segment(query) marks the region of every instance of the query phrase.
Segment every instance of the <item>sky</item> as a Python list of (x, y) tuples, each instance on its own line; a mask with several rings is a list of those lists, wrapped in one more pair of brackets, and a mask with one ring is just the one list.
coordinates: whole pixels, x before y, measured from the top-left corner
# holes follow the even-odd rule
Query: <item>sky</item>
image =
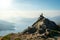
[[(60, 0), (0, 0), (0, 20), (3, 20), (7, 22), (13, 23), (13, 25), (14, 25), (16, 30), (14, 30), (15, 33), (17, 30), (18, 32), (28, 27), (25, 26), (28, 26), (35, 22), (37, 18), (38, 18), (41, 13), (43, 13), (45, 17), (49, 17), (50, 18), (58, 16), (60, 16)], [(11, 32), (13, 32), (13, 31), (11, 31), (9, 32), (8, 30), (6, 31), (1, 31), (0, 35), (3, 35), (5, 33), (6, 34), (10, 33)], [(5, 27), (6, 29), (8, 28), (6, 27)], [(0, 26), (0, 28), (1, 28), (1, 27)], [(2, 28), (2, 30), (3, 30), (3, 29)]]

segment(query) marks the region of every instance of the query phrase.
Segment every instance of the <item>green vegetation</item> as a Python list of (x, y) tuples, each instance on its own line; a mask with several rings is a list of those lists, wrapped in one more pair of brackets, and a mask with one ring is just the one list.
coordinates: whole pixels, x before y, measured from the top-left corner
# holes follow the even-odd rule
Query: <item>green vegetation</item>
[(10, 35), (6, 35), (8, 36), (5, 36), (1, 39), (4, 40), (10, 40)]
[(15, 40), (22, 40), (20, 38), (16, 38)]

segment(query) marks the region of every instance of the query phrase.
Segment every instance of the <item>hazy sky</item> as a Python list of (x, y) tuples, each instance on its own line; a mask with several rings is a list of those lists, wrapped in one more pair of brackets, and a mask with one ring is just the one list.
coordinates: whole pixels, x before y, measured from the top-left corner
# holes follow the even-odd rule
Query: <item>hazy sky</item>
[[(0, 20), (2, 20), (7, 21), (12, 23), (16, 23), (16, 25), (14, 25), (19, 27), (15, 27), (17, 31), (18, 28), (18, 30), (23, 29), (23, 27), (28, 26), (30, 24), (35, 21), (36, 17), (37, 19), (41, 13), (44, 13), (44, 16), (49, 17), (51, 17), (60, 16), (60, 0), (0, 0)], [(0, 33), (0, 35), (3, 35), (4, 31)], [(10, 33), (5, 31), (6, 33), (4, 34), (8, 33)], [(19, 26), (23, 26), (21, 27)], [(29, 21), (28, 22), (28, 20), (29, 20)]]
[(11, 18), (20, 17), (24, 17), (33, 18), (38, 16), (42, 13), (44, 13), (45, 16), (52, 17), (59, 15), (60, 15), (60, 0), (0, 0), (0, 19), (7, 20), (11, 21), (10, 20)]

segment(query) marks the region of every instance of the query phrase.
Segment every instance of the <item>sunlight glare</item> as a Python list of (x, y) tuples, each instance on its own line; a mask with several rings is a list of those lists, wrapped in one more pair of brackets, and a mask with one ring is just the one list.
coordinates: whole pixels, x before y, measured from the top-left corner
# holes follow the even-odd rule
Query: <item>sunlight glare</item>
[(4, 9), (5, 8), (9, 8), (11, 6), (12, 0), (0, 0), (0, 7)]

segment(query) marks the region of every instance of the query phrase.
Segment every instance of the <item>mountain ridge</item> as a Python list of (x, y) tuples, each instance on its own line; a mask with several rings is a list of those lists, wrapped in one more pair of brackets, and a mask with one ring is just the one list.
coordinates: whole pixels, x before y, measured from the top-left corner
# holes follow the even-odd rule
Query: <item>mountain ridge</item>
[(22, 32), (20, 33), (15, 34), (15, 33), (10, 34), (3, 37), (2, 40), (6, 40), (4, 39), (11, 40), (55, 40), (59, 38), (55, 38), (60, 36), (60, 27), (53, 21), (49, 20), (49, 19), (44, 17), (43, 14), (41, 14), (37, 21), (30, 26)]

